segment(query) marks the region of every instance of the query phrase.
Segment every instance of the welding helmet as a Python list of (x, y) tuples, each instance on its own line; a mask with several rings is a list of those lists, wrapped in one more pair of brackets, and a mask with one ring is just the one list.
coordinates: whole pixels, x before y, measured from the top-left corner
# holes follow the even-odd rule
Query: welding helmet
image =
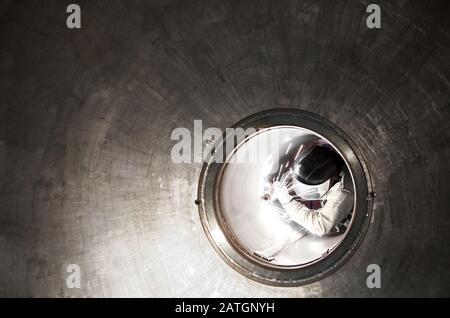
[(293, 189), (302, 200), (319, 200), (329, 189), (333, 185), (332, 183), (339, 175), (344, 165), (344, 162), (340, 155), (329, 146), (319, 144), (309, 148), (299, 156), (294, 163), (294, 168)]

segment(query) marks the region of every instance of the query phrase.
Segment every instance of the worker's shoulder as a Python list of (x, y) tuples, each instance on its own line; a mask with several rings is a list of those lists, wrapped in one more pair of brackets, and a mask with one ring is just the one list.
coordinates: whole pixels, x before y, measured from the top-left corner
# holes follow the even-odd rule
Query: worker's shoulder
[(343, 183), (341, 182), (336, 182), (338, 183), (334, 184), (330, 190), (330, 195), (342, 196), (343, 197), (348, 198), (352, 198), (353, 200), (353, 193), (349, 190), (344, 188)]

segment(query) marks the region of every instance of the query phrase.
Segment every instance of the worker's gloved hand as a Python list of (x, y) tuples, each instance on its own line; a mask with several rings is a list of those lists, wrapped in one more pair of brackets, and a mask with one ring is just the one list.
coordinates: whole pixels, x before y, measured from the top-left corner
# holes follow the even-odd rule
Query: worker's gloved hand
[(277, 181), (273, 183), (273, 199), (278, 199), (281, 204), (285, 204), (290, 202), (293, 198), (292, 197), (289, 193), (288, 188), (283, 184)]

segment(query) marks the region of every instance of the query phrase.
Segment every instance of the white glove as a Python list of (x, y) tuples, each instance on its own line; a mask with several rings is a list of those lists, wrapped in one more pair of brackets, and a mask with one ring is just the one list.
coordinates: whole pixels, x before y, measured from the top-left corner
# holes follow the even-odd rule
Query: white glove
[(293, 199), (288, 190), (286, 186), (277, 181), (273, 183), (273, 190), (274, 188), (273, 197), (274, 195), (273, 199), (278, 199), (281, 204), (285, 204), (288, 203)]

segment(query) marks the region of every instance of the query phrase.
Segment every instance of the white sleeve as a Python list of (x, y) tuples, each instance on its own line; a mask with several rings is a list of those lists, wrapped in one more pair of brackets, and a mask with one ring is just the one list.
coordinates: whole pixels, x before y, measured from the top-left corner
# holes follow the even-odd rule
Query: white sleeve
[(324, 207), (316, 210), (310, 209), (301, 203), (296, 201), (291, 201), (282, 205), (292, 220), (302, 226), (311, 233), (317, 235), (321, 236), (328, 233), (335, 226), (353, 209), (353, 194), (350, 192), (339, 187), (333, 187), (329, 193)]

